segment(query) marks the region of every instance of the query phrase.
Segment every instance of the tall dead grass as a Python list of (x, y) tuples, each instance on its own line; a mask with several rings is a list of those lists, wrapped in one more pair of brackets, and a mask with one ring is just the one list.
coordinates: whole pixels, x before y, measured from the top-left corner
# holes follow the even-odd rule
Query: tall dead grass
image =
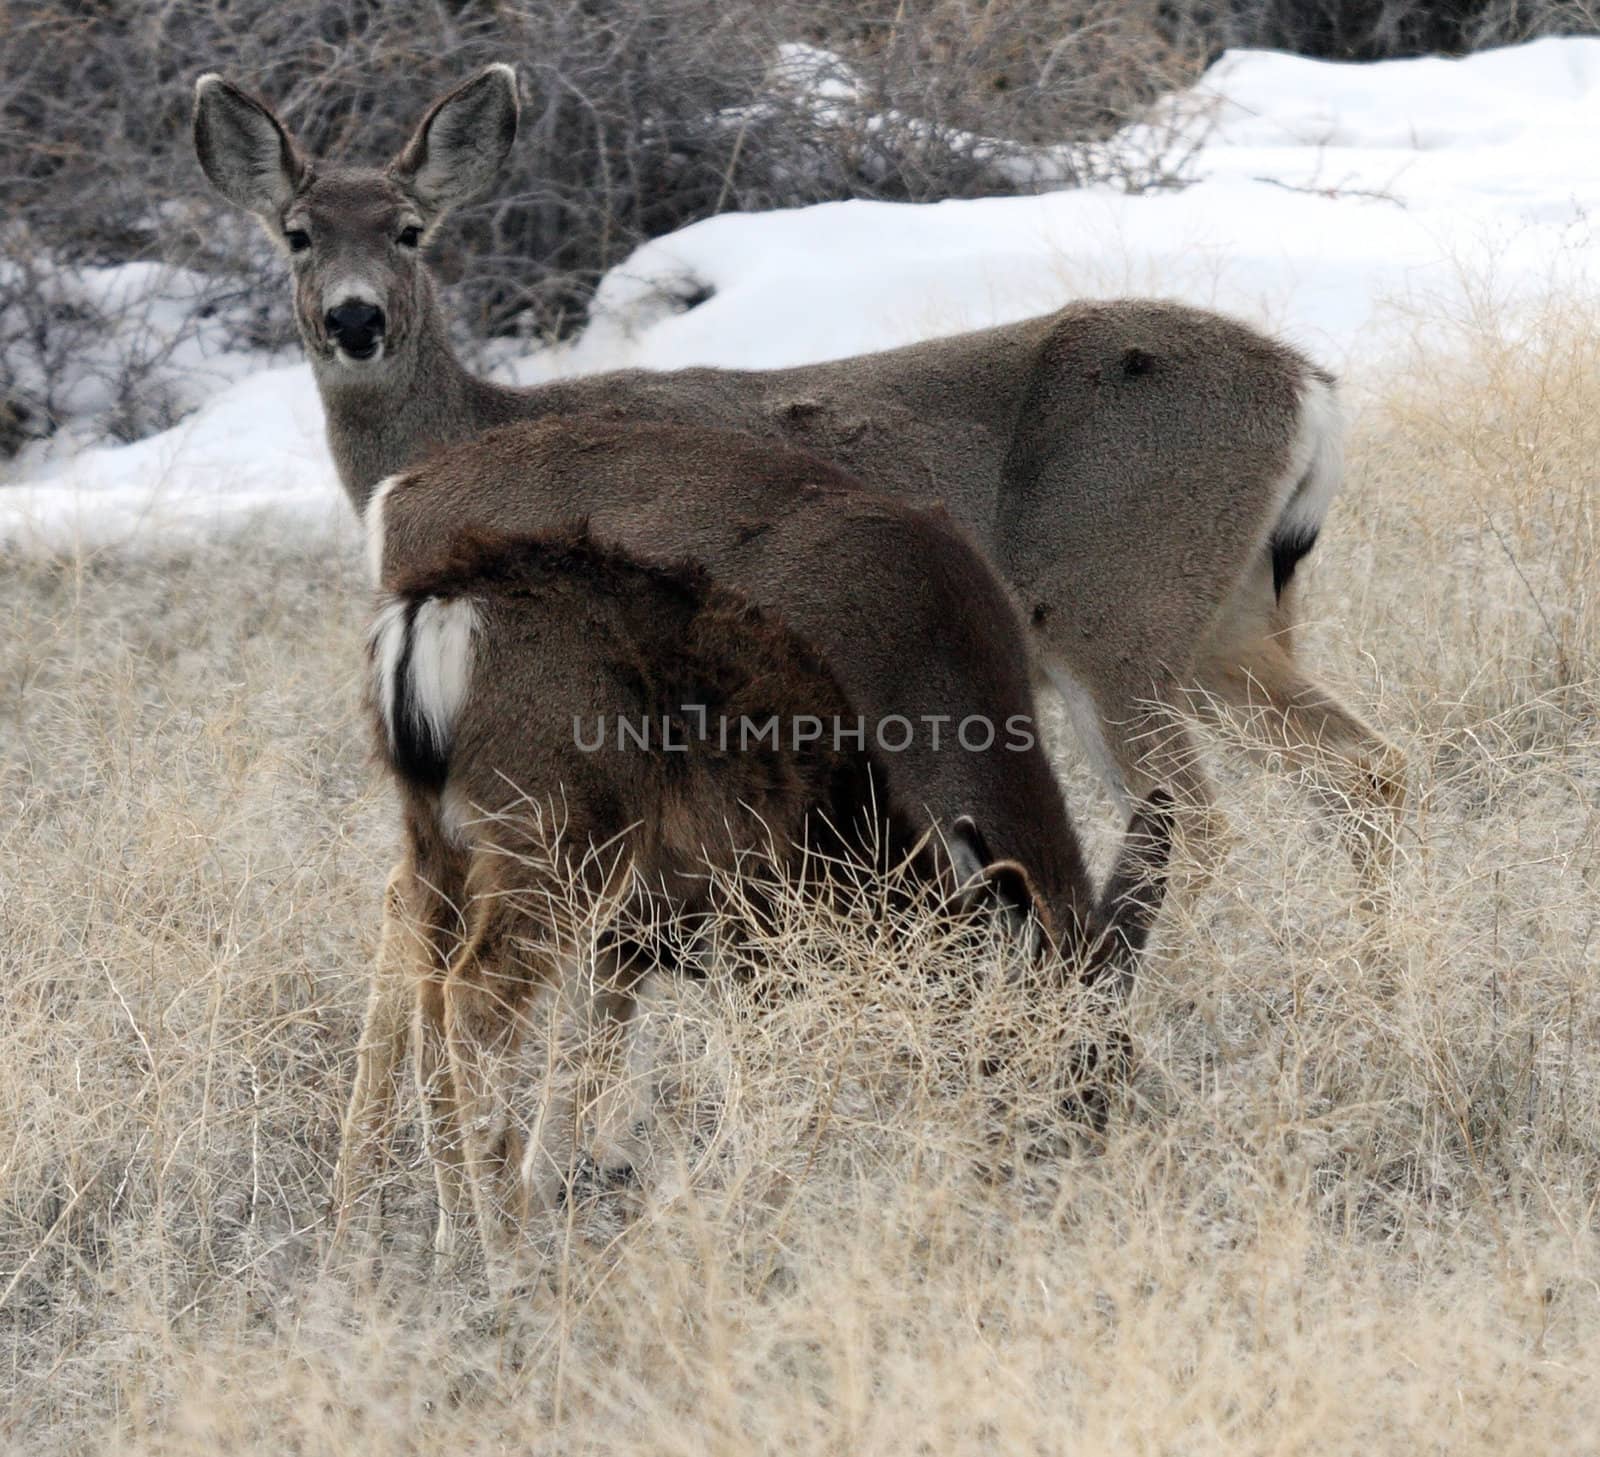
[[(1348, 484), (1309, 574), (1307, 656), (1336, 670), (1411, 752), (1414, 800), (1386, 917), (1363, 916), (1336, 842), (1286, 783), (1214, 754), (1238, 843), (1215, 885), (1167, 909), (1131, 1012), (1140, 1068), (1101, 1145), (1042, 1138), (1021, 1057), (1013, 1114), (972, 1073), (973, 1048), (997, 1022), (1050, 1042), (1048, 1017), (995, 989), (970, 1010), (945, 997), (949, 942), (897, 957), (870, 928), (813, 920), (771, 947), (804, 990), (768, 1004), (722, 982), (667, 990), (651, 1005), (635, 1063), (656, 1090), (658, 1118), (642, 1188), (577, 1205), (544, 1229), (540, 1276), (517, 1297), (491, 1298), (471, 1269), (436, 1268), (428, 1248), (432, 1184), (413, 1129), (402, 1140), (375, 1264), (329, 1252), (323, 1214), (394, 815), (365, 756), (353, 672), (366, 600), (353, 552), (242, 541), (149, 559), (15, 563), (7, 576), (0, 664), (0, 1429), (11, 1450), (34, 1453), (783, 1452), (1582, 1452), (1600, 1425), (1600, 1051), (1600, 670), (1599, 377), (1595, 322), (1567, 305), (1528, 328), (1487, 327), (1359, 387)], [(1104, 864), (1114, 817), (1073, 762), (1071, 787)]]

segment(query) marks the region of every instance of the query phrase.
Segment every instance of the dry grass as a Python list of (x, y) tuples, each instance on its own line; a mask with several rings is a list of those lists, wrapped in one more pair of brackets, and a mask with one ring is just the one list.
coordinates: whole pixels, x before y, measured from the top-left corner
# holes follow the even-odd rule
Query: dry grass
[[(491, 1298), (472, 1269), (436, 1269), (428, 1249), (431, 1183), (413, 1131), (387, 1195), (384, 1252), (375, 1267), (328, 1252), (323, 1209), (394, 824), (358, 729), (353, 671), (365, 601), (353, 553), (241, 543), (155, 560), (18, 565), (6, 581), (0, 687), (0, 1351), (5, 1442), (28, 1453), (787, 1452), (1584, 1452), (1600, 1427), (1600, 1052), (1600, 600), (1598, 331), (1569, 309), (1516, 341), (1487, 329), (1362, 391), (1346, 492), (1312, 571), (1308, 656), (1336, 668), (1412, 753), (1415, 802), (1387, 920), (1363, 919), (1337, 845), (1286, 784), (1217, 755), (1238, 844), (1218, 885), (1166, 913), (1132, 1015), (1142, 1066), (1100, 1149), (1042, 1141), (973, 1086), (974, 1019), (1026, 1017), (1001, 991), (962, 1013), (917, 958), (890, 958), (867, 930), (816, 924), (781, 947), (808, 990), (763, 1009), (719, 984), (665, 996), (649, 1022), (662, 1109), (644, 1194), (580, 1207), (546, 1231), (543, 1273), (516, 1299)], [(1090, 825), (1103, 861), (1111, 815), (1100, 802)], [(1095, 802), (1075, 765), (1073, 803)]]

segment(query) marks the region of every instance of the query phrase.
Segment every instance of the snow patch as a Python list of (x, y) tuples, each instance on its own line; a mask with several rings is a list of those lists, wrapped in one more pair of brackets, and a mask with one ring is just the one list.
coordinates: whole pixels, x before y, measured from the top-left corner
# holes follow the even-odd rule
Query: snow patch
[[(1198, 182), (1182, 191), (1132, 196), (1109, 187), (917, 206), (860, 202), (710, 219), (644, 245), (602, 280), (591, 326), (577, 343), (502, 362), (496, 374), (519, 384), (620, 367), (782, 367), (849, 355), (1043, 313), (1073, 298), (1150, 294), (1221, 310), (1282, 335), (1336, 371), (1412, 345), (1421, 321), (1465, 316), (1470, 306), (1512, 314), (1554, 289), (1579, 300), (1600, 293), (1594, 220), (1600, 208), (1600, 39), (1550, 39), (1468, 57), (1341, 65), (1264, 52), (1228, 52), (1175, 107), (1210, 111), (1215, 127), (1193, 163)], [(323, 441), (321, 411), (306, 366), (256, 372), (225, 387), (173, 431), (49, 464), (50, 477), (0, 489), (0, 548), (56, 550), (205, 536), (268, 517), (292, 531), (354, 530)], [(783, 63), (822, 106), (852, 79), (809, 53), (787, 51)], [(221, 376), (249, 356), (207, 357)]]

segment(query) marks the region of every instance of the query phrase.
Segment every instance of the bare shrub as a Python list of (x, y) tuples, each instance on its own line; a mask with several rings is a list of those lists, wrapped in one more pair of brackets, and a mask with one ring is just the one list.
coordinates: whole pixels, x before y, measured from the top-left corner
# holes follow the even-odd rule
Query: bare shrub
[(0, 455), (14, 454), (29, 442), (47, 441), (67, 426), (71, 444), (133, 441), (171, 426), (220, 382), (260, 364), (259, 358), (235, 352), (241, 342), (257, 350), (283, 349), (293, 343), (255, 300), (267, 296), (237, 276), (205, 274), (146, 261), (114, 266), (62, 262), (35, 246), (28, 230), (18, 228), (0, 236)]
[[(40, 295), (29, 272), (153, 259), (218, 278), (217, 299), (239, 307), (242, 328), (217, 340), (255, 347), (292, 341), (286, 291), (274, 280), (262, 239), (208, 195), (187, 140), (193, 76), (217, 68), (267, 96), (315, 154), (375, 160), (398, 147), (428, 101), (481, 62), (510, 58), (522, 74), (526, 117), (512, 164), (492, 197), (463, 212), (440, 244), (438, 261), (466, 335), (565, 333), (580, 323), (596, 280), (642, 241), (722, 211), (776, 208), (854, 196), (917, 202), (1108, 179), (1129, 187), (1170, 185), (1188, 158), (1187, 138), (1146, 133), (1126, 157), (1106, 145), (1107, 134), (1173, 81), (1167, 46), (1130, 23), (1113, 23), (1112, 0), (992, 7), (947, 3), (902, 11), (887, 25), (862, 24), (858, 7), (814, 0), (553, 0), (390, 7), (350, 0), (303, 8), (252, 0), (146, 0), (84, 12), (51, 0), (16, 0), (5, 8), (0, 59), (0, 138), (11, 272), (0, 277), (0, 308), (18, 316), (0, 367), (11, 432), (48, 433), (67, 417), (61, 395), (77, 386), (64, 370), (88, 331), (138, 330), (139, 320), (104, 314), (69, 315)], [(131, 348), (113, 434), (153, 428), (169, 411), (151, 400), (145, 351)], [(842, 60), (781, 47), (809, 35), (847, 48)]]
[(1201, 68), (1203, 51), (1193, 36), (1165, 32), (1159, 0), (1008, 0), (912, 0), (876, 11), (815, 0), (794, 8), (795, 24), (805, 35), (844, 54), (868, 81), (877, 107), (948, 120), (950, 124), (1042, 146), (1102, 137), (1137, 116), (1156, 95), (1192, 80)]

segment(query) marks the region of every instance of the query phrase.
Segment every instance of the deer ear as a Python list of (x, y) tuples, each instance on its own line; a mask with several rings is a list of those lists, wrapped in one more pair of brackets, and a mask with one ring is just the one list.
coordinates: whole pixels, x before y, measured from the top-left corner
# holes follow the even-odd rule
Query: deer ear
[(954, 902), (962, 913), (994, 915), (1003, 923), (1007, 936), (1021, 943), (1031, 958), (1040, 957), (1049, 941), (1048, 918), (1028, 871), (1017, 861), (995, 859), (980, 829), (970, 816), (961, 816), (953, 823), (947, 842), (951, 871), (955, 879)]
[(945, 842), (953, 884), (949, 888), (952, 894), (959, 896), (981, 875), (984, 867), (993, 858), (984, 839), (973, 818), (963, 814), (954, 821)]
[(412, 193), (422, 207), (436, 218), (489, 188), (508, 154), (517, 133), (519, 107), (516, 76), (512, 66), (499, 63), (489, 66), (434, 104), (391, 166), (391, 173)]
[(984, 907), (1001, 920), (1007, 936), (1022, 946), (1030, 959), (1037, 960), (1051, 943), (1048, 918), (1033, 881), (1024, 867), (1016, 861), (994, 861), (985, 866), (978, 883), (973, 888), (974, 903)]
[(293, 196), (305, 173), (306, 165), (288, 131), (265, 104), (211, 72), (196, 80), (193, 134), (196, 154), (207, 177), (219, 193), (236, 206), (263, 217), (276, 218)]

